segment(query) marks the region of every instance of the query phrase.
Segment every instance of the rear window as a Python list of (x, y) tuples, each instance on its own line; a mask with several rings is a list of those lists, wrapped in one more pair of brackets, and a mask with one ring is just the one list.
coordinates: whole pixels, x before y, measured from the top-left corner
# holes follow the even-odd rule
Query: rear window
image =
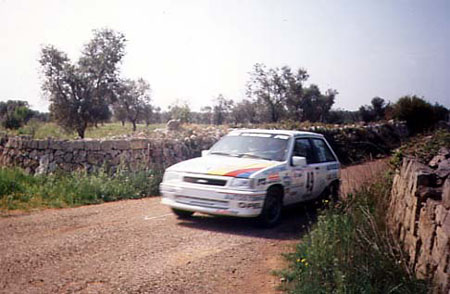
[(313, 138), (312, 141), (315, 148), (316, 158), (317, 162), (325, 162), (336, 161), (336, 160), (330, 149), (327, 145), (324, 140)]

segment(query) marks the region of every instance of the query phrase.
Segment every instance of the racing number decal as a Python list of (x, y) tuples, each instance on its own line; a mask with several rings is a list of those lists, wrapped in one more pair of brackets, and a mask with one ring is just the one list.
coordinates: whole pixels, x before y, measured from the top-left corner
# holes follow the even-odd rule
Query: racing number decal
[(308, 193), (312, 193), (314, 184), (314, 173), (313, 171), (309, 171), (307, 172), (306, 187), (306, 192)]

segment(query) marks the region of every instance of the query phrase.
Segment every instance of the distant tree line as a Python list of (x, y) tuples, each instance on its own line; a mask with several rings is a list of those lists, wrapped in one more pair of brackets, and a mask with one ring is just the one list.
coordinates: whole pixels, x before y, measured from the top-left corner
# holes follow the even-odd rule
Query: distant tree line
[[(113, 120), (123, 123), (130, 122), (135, 130), (138, 123), (164, 123), (171, 119), (177, 119), (185, 123), (214, 124), (242, 124), (273, 123), (287, 120), (317, 122), (337, 124), (359, 122), (371, 122), (390, 119), (405, 120), (413, 131), (420, 131), (430, 127), (439, 120), (448, 120), (448, 109), (438, 104), (433, 105), (416, 96), (404, 96), (392, 105), (380, 97), (374, 97), (369, 105), (364, 105), (355, 111), (331, 109), (339, 92), (333, 89), (328, 89), (323, 93), (316, 84), (307, 84), (309, 75), (305, 69), (292, 69), (288, 66), (269, 68), (262, 64), (255, 64), (249, 75), (249, 79), (246, 85), (246, 98), (237, 102), (220, 94), (209, 104), (196, 111), (192, 111), (187, 101), (177, 101), (164, 110), (151, 104), (151, 85), (143, 79), (132, 80), (120, 76), (120, 64), (125, 52), (125, 35), (109, 29), (94, 30), (94, 38), (84, 45), (79, 59), (75, 62), (71, 61), (65, 53), (50, 45), (42, 48), (40, 60), (44, 81), (42, 88), (50, 102), (50, 118), (68, 131), (75, 131), (82, 139), (87, 128)], [(0, 103), (0, 121), (5, 128), (17, 127), (27, 122), (33, 116), (38, 117), (24, 101), (8, 101), (9, 106)]]
[(42, 113), (38, 111), (32, 110), (27, 102), (18, 100), (9, 100), (5, 102), (0, 101), (0, 124), (3, 128), (10, 129), (17, 129), (28, 123), (31, 119), (44, 122), (49, 120), (49, 113)]

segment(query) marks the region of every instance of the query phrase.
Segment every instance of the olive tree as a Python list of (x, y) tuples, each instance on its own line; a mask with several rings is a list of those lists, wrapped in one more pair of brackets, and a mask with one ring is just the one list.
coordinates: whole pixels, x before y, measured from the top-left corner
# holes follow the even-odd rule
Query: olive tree
[(117, 90), (117, 99), (113, 106), (114, 112), (120, 115), (118, 119), (122, 121), (125, 119), (131, 122), (133, 126), (133, 131), (136, 131), (136, 125), (138, 121), (143, 120), (149, 123), (151, 114), (150, 95), (150, 85), (142, 78), (136, 81), (127, 79), (122, 81), (121, 82)]
[(84, 45), (81, 56), (77, 62), (72, 62), (67, 55), (50, 44), (42, 48), (40, 61), (44, 81), (42, 87), (50, 102), (50, 111), (52, 116), (58, 124), (68, 131), (76, 131), (80, 138), (84, 138), (86, 128), (99, 122), (106, 121), (111, 115), (109, 107), (115, 98), (115, 93), (119, 84), (119, 63), (124, 55), (125, 39), (124, 34), (108, 29), (94, 30), (94, 38)]

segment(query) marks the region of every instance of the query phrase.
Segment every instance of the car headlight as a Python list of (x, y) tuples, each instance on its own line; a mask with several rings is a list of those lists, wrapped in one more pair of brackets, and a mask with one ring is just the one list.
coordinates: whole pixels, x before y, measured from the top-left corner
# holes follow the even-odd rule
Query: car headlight
[(252, 188), (253, 186), (253, 179), (235, 178), (233, 178), (230, 183), (231, 188), (232, 187), (241, 188)]
[(177, 181), (181, 180), (182, 176), (181, 174), (176, 172), (166, 171), (164, 174), (163, 178), (163, 182), (166, 182)]

